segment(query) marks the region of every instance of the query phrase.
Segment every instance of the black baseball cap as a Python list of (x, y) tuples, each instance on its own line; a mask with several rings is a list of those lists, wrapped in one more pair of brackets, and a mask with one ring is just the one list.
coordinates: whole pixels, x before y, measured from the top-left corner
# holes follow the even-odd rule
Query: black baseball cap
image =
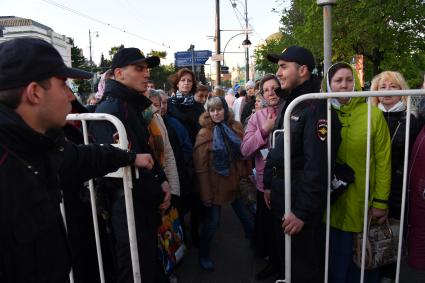
[(146, 57), (143, 54), (138, 48), (124, 48), (120, 50), (114, 55), (114, 56), (112, 60), (112, 64), (111, 68), (112, 70), (130, 65), (134, 65), (142, 62), (146, 62), (148, 66), (148, 68), (152, 68), (158, 66), (160, 63), (160, 58), (156, 56)]
[(271, 62), (276, 63), (280, 60), (297, 63), (300, 65), (306, 65), (308, 68), (310, 72), (314, 70), (315, 66), (315, 61), (313, 56), (310, 50), (300, 46), (291, 46), (287, 48), (280, 54), (269, 54), (267, 55), (267, 59)]
[(58, 51), (49, 43), (43, 40), (29, 37), (21, 37), (4, 42), (0, 44), (0, 90), (12, 89), (25, 86), (32, 82), (38, 82), (52, 77), (56, 77), (80, 79), (88, 79), (92, 77), (91, 73), (78, 69), (67, 67)]

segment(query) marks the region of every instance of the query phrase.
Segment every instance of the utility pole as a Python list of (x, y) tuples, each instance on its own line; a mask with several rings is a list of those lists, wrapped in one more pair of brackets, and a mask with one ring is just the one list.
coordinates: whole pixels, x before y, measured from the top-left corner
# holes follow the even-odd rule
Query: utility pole
[[(250, 46), (246, 47), (246, 75), (245, 82), (246, 84), (249, 80), (249, 47)], [(247, 0), (245, 0), (245, 11), (246, 35), (246, 41), (249, 41), (248, 36), (248, 15), (247, 10), (248, 12), (247, 5)]]
[[(89, 28), (89, 45), (90, 61), (90, 72), (93, 73), (93, 69), (92, 52), (92, 44), (91, 35), (91, 31)], [(94, 85), (93, 78), (90, 80), (91, 84), (91, 91), (93, 94), (94, 90)]]
[[(89, 49), (90, 57), (89, 61), (90, 65), (90, 72), (93, 73), (93, 68), (92, 51), (92, 40), (91, 36), (93, 33), (96, 34), (96, 38), (97, 36), (98, 38), (99, 34), (97, 31), (93, 32), (89, 29)], [(91, 80), (91, 91), (93, 94), (94, 90), (94, 75), (93, 78)]]
[(336, 0), (317, 0), (317, 4), (320, 6), (323, 6), (323, 18), (324, 40), (324, 68), (323, 72), (325, 75), (331, 65), (332, 57), (332, 20), (331, 15), (332, 9), (332, 5), (336, 4)]
[(192, 43), (187, 51), (191, 51), (192, 67), (192, 72), (194, 73), (195, 77), (196, 80), (197, 74), (196, 76), (195, 65), (195, 55), (194, 57), (195, 51), (194, 53), (195, 49), (195, 47)]
[[(220, 48), (221, 50), (221, 38), (220, 31), (221, 33), (220, 26), (220, 1), (216, 0), (216, 12), (215, 21), (216, 25), (215, 34), (215, 50), (217, 55), (221, 54)], [(220, 61), (216, 61), (216, 86), (219, 86), (221, 83), (221, 63)]]

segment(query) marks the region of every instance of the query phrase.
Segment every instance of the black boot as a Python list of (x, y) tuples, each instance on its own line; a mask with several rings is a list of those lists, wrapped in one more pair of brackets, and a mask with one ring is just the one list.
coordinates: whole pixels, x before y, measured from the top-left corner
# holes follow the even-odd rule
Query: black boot
[(279, 270), (278, 266), (277, 266), (274, 264), (268, 263), (267, 266), (256, 274), (256, 280), (263, 280), (275, 275), (278, 274)]

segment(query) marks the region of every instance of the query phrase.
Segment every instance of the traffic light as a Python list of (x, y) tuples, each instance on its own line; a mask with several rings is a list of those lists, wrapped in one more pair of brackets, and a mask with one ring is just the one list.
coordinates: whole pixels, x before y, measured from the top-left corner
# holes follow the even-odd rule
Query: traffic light
[(221, 66), (221, 74), (228, 74), (229, 72), (229, 67), (227, 66)]

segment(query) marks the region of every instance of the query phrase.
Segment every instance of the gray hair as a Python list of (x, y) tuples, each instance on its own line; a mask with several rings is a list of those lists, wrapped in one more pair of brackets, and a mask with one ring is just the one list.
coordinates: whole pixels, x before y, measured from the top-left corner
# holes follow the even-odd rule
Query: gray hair
[(161, 92), (157, 90), (153, 89), (149, 89), (148, 91), (148, 95), (150, 99), (153, 98), (157, 97), (161, 102)]
[(211, 110), (209, 109), (224, 108), (224, 106), (220, 97), (214, 96), (216, 97), (211, 97), (211, 98), (207, 100), (206, 105), (207, 111)]

